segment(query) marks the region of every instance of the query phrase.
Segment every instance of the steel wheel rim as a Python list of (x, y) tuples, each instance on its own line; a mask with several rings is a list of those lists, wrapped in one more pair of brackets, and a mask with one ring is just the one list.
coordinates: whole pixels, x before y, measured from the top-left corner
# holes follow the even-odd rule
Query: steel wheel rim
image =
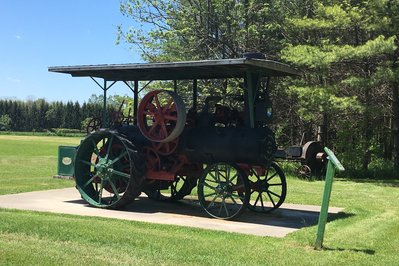
[[(75, 173), (76, 187), (79, 191), (83, 199), (93, 206), (103, 208), (108, 208), (118, 204), (125, 196), (125, 192), (127, 191), (130, 184), (131, 174), (131, 163), (129, 151), (124, 142), (116, 135), (109, 132), (96, 132), (85, 139), (79, 147), (76, 158)], [(115, 148), (117, 146), (119, 151), (116, 155)]]
[(198, 184), (198, 195), (200, 203), (204, 210), (212, 217), (220, 219), (233, 219), (239, 216), (246, 207), (249, 199), (249, 190), (248, 181), (238, 167), (228, 164), (221, 163), (208, 166), (204, 171), (203, 175), (200, 178)]
[(264, 175), (257, 172), (256, 168), (252, 168), (248, 178), (250, 183), (251, 191), (251, 200), (249, 201), (248, 208), (253, 211), (257, 212), (266, 213), (274, 210), (281, 206), (285, 199), (286, 195), (286, 188), (287, 188), (285, 175), (279, 166), (274, 162), (266, 169)]

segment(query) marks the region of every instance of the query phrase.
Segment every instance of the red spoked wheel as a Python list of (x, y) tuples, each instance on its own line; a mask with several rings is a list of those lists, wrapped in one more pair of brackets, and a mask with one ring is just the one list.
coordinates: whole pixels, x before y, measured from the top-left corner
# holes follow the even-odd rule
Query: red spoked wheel
[(186, 115), (185, 106), (182, 100), (175, 92), (163, 90), (157, 90), (147, 93), (140, 103), (138, 110), (138, 126), (143, 135), (148, 139), (155, 142), (169, 142), (175, 139), (180, 135), (184, 128), (186, 120)]
[(169, 142), (162, 142), (158, 143), (152, 142), (153, 147), (157, 152), (158, 154), (163, 155), (169, 155), (173, 153), (176, 149), (179, 141), (178, 138), (174, 140)]

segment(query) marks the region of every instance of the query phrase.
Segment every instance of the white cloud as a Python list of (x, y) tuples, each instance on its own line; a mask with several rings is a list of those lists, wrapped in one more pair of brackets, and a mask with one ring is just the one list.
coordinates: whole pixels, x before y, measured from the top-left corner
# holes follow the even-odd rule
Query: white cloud
[(14, 83), (20, 83), (21, 81), (22, 80), (10, 77), (7, 77), (7, 81)]
[(19, 40), (21, 40), (23, 38), (19, 35), (15, 35), (15, 38)]

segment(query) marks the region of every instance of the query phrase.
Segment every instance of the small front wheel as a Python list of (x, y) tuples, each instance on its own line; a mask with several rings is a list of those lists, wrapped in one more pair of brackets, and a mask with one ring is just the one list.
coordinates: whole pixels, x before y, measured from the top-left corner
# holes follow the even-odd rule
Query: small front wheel
[(228, 220), (229, 219), (234, 219), (240, 216), (247, 206), (249, 199), (249, 192), (250, 192), (248, 180), (241, 169), (238, 166), (225, 163), (216, 163), (208, 166), (204, 171), (198, 182), (198, 197), (201, 205), (206, 212), (211, 216), (215, 218)]
[(250, 171), (248, 178), (249, 180), (251, 193), (251, 200), (249, 203), (248, 208), (253, 211), (257, 212), (266, 213), (274, 210), (281, 206), (285, 199), (286, 195), (287, 188), (286, 179), (284, 173), (277, 163), (272, 162), (270, 166), (266, 169), (253, 167)]

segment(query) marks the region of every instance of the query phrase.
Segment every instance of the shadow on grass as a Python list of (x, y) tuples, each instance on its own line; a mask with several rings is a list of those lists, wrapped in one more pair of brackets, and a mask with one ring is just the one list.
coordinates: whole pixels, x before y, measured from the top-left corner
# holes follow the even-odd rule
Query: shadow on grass
[(354, 249), (348, 248), (350, 249), (339, 248), (335, 248), (323, 247), (322, 250), (329, 251), (347, 251), (352, 252), (363, 253), (369, 255), (374, 255), (375, 253), (375, 251), (370, 249)]

